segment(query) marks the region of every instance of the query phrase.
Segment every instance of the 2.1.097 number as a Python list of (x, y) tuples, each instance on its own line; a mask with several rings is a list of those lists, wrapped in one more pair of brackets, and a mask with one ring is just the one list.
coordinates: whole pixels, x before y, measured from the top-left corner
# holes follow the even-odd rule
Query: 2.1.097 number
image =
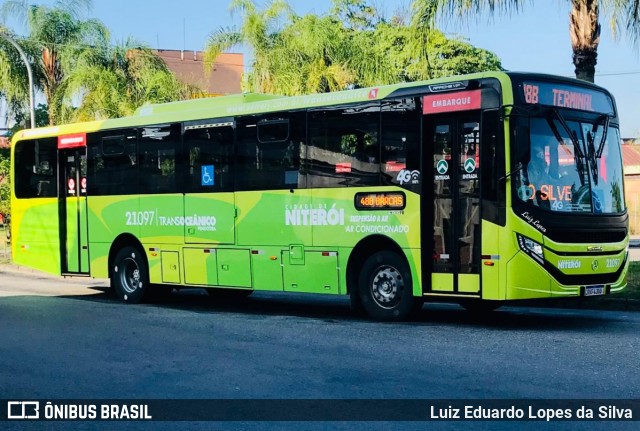
[(129, 211), (125, 213), (126, 219), (126, 226), (146, 226), (154, 224), (155, 215), (155, 211), (147, 211), (131, 212)]

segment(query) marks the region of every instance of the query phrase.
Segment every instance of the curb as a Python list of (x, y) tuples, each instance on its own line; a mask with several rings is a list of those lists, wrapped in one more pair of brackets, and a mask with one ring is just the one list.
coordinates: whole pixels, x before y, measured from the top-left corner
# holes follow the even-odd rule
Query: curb
[(27, 276), (33, 276), (40, 278), (55, 280), (65, 280), (66, 282), (77, 283), (87, 283), (87, 279), (93, 282), (99, 282), (103, 280), (101, 279), (90, 277), (83, 277), (63, 276), (49, 273), (23, 266), (12, 264), (0, 264), (0, 274), (11, 274)]
[(47, 277), (59, 277), (54, 275), (44, 272), (27, 267), (22, 266), (9, 263), (5, 264), (0, 263), (0, 272), (16, 273), (25, 274), (27, 273), (41, 275)]

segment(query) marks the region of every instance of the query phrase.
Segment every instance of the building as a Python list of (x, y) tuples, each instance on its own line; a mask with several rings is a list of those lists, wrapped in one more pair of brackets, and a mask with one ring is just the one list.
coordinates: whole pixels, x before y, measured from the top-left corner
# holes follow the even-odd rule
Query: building
[(218, 56), (211, 73), (207, 75), (204, 68), (203, 55), (202, 51), (160, 50), (154, 50), (155, 54), (159, 56), (167, 65), (170, 70), (184, 83), (193, 85), (199, 88), (208, 96), (216, 96), (241, 93), (241, 84), (243, 68), (243, 53), (223, 53)]
[(631, 139), (623, 139), (622, 154), (624, 169), (625, 197), (629, 215), (630, 230), (632, 234), (640, 234), (640, 145), (636, 144), (637, 140)]

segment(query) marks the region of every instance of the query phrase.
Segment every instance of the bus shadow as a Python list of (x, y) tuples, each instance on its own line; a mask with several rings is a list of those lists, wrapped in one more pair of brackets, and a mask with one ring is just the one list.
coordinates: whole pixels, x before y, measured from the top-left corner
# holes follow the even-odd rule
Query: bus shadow
[[(242, 314), (255, 318), (257, 316), (277, 316), (316, 319), (322, 320), (328, 323), (353, 322), (372, 323), (369, 319), (352, 311), (347, 297), (271, 292), (255, 292), (249, 297), (228, 297), (208, 296), (204, 289), (183, 289), (174, 292), (168, 297), (138, 306), (171, 309), (201, 314), (227, 313)], [(531, 307), (520, 307), (509, 305), (492, 312), (478, 314), (468, 312), (457, 304), (439, 303), (427, 303), (410, 321), (387, 323), (397, 325), (421, 326), (446, 325), (477, 327), (500, 330), (582, 330), (614, 324), (624, 319), (609, 311)], [(89, 286), (97, 293), (83, 296), (63, 296), (69, 299), (121, 304), (112, 292), (103, 286)], [(132, 306), (121, 303), (125, 307)]]
[(605, 327), (609, 324), (616, 324), (624, 319), (609, 313), (601, 313), (595, 310), (577, 310), (550, 308), (540, 308), (509, 306), (491, 312), (479, 314), (471, 313), (454, 304), (429, 304), (424, 306), (420, 313), (414, 321), (409, 323), (430, 325), (437, 324), (463, 325), (471, 327), (482, 327), (487, 329), (504, 330), (535, 330), (539, 331), (554, 330), (577, 330), (581, 331)]

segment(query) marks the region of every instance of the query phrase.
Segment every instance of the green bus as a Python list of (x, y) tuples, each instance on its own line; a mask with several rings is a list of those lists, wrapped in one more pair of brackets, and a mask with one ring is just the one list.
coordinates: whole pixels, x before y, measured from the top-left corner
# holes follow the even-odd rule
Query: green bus
[(353, 308), (380, 320), (404, 320), (427, 300), (453, 301), (473, 310), (491, 310), (510, 300), (607, 295), (625, 289), (628, 264), (628, 215), (625, 207), (618, 117), (613, 97), (604, 89), (582, 81), (540, 74), (490, 72), (434, 80), (295, 97), (247, 94), (143, 106), (131, 117), (26, 130), (17, 133), (12, 142), (12, 214), (13, 258), (16, 263), (56, 274), (109, 278), (118, 298), (134, 303), (169, 289), (195, 287), (243, 295), (259, 290), (348, 295)]

